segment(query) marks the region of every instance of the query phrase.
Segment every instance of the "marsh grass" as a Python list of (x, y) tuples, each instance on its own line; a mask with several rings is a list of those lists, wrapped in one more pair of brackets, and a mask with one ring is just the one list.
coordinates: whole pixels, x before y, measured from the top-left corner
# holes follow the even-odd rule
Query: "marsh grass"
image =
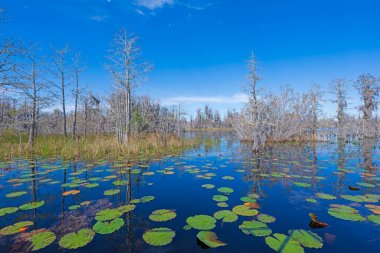
[(38, 156), (46, 158), (49, 157), (59, 157), (65, 159), (70, 159), (79, 157), (83, 159), (89, 159), (109, 157), (115, 158), (120, 157), (129, 157), (134, 158), (138, 157), (147, 158), (157, 157), (165, 155), (179, 154), (183, 151), (197, 147), (202, 141), (198, 139), (189, 139), (180, 137), (173, 135), (167, 137), (164, 145), (161, 137), (155, 134), (148, 134), (132, 136), (128, 144), (122, 144), (118, 143), (117, 138), (111, 135), (92, 135), (87, 137), (74, 140), (70, 138), (65, 139), (62, 135), (58, 135), (38, 136), (33, 147), (30, 147), (27, 142), (27, 134), (22, 134), (16, 135), (11, 133), (7, 133), (0, 136), (0, 161), (8, 160), (21, 157), (26, 158)]

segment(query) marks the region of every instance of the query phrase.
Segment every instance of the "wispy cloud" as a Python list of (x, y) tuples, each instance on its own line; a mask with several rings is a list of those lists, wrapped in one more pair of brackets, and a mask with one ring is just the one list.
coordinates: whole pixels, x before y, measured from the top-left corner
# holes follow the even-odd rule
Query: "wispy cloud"
[(108, 18), (108, 16), (106, 15), (100, 15), (96, 16), (91, 16), (88, 18), (94, 21), (101, 22)]
[(135, 3), (138, 6), (144, 7), (148, 9), (153, 10), (164, 7), (166, 5), (172, 5), (174, 4), (174, 0), (136, 0)]
[(246, 94), (238, 93), (231, 96), (183, 96), (171, 97), (162, 99), (162, 104), (167, 106), (179, 104), (179, 103), (184, 104), (239, 104), (248, 102), (248, 97)]

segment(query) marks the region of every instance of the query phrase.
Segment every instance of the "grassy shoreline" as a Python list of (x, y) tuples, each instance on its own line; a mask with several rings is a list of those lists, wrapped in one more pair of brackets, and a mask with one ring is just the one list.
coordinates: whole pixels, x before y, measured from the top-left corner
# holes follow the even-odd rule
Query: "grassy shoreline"
[(178, 154), (186, 150), (191, 149), (197, 146), (201, 143), (201, 139), (189, 139), (171, 135), (165, 139), (166, 143), (163, 143), (162, 138), (154, 134), (148, 134), (132, 136), (128, 144), (120, 144), (115, 136), (107, 135), (93, 135), (78, 140), (66, 139), (62, 136), (58, 135), (38, 136), (33, 148), (28, 145), (26, 136), (20, 135), (19, 136), (6, 134), (0, 136), (0, 141), (1, 145), (0, 152), (0, 161), (6, 161), (15, 158), (20, 158), (41, 157), (45, 158), (52, 157), (60, 157), (64, 159), (70, 159), (77, 158), (86, 159), (103, 158), (105, 157), (116, 158), (120, 157), (131, 158), (143, 157), (148, 158), (154, 158), (165, 155)]

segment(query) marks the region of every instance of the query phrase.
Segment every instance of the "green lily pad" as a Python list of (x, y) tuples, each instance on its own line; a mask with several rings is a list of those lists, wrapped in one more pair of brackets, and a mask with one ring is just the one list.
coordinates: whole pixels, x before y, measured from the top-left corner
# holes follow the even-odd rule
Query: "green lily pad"
[(372, 215), (374, 214), (370, 215), (366, 218), (369, 218), (367, 219), (375, 223), (380, 224), (380, 215)]
[(0, 230), (0, 235), (4, 236), (7, 235), (13, 235), (19, 233), (21, 228), (32, 226), (34, 223), (31, 221), (24, 221), (22, 222), (18, 222), (12, 225), (8, 226), (5, 227)]
[(287, 236), (282, 234), (276, 233), (272, 235), (274, 236), (269, 236), (265, 238), (265, 241), (268, 246), (277, 252), (282, 253), (304, 253), (304, 249), (303, 248), (298, 241), (294, 240)]
[(219, 240), (217, 236), (214, 232), (206, 231), (200, 231), (197, 235), (197, 237), (200, 241), (206, 245), (211, 248), (215, 248), (227, 245), (227, 244)]
[(375, 185), (368, 183), (362, 182), (358, 182), (360, 183), (355, 183), (358, 185), (363, 187), (374, 188), (375, 186)]
[(195, 215), (197, 216), (188, 217), (186, 221), (192, 228), (200, 230), (210, 230), (214, 228), (215, 227), (216, 219), (210, 216), (206, 215)]
[(334, 204), (330, 204), (330, 208), (328, 209), (328, 213), (333, 216), (340, 219), (351, 221), (365, 221), (366, 219), (362, 216), (361, 216), (357, 210), (349, 206)]
[(258, 211), (249, 207), (243, 205), (240, 205), (233, 207), (232, 211), (237, 214), (241, 216), (254, 216), (258, 214)]
[(86, 184), (85, 187), (88, 188), (94, 188), (99, 186), (99, 184), (97, 183), (88, 183), (90, 184)]
[(235, 191), (231, 188), (227, 187), (221, 187), (216, 190), (219, 192), (224, 194), (228, 194), (227, 195), (232, 193)]
[(7, 207), (5, 208), (1, 208), (0, 211), (0, 217), (6, 215), (6, 214), (10, 214), (15, 212), (19, 210), (19, 208), (17, 207)]
[(251, 197), (246, 197), (248, 196), (244, 197), (241, 197), (240, 200), (247, 203), (255, 203), (256, 201), (256, 199)]
[(27, 194), (27, 192), (25, 191), (18, 191), (20, 192), (15, 192), (7, 194), (6, 197), (11, 198), (17, 197)]
[(56, 239), (56, 235), (52, 232), (48, 231), (44, 232), (42, 232), (34, 235), (26, 239), (32, 243), (32, 251), (36, 251), (46, 247), (53, 243)]
[(95, 236), (95, 232), (93, 230), (89, 229), (82, 229), (75, 233), (75, 232), (67, 234), (60, 239), (59, 243), (60, 247), (67, 249), (76, 249), (85, 246), (92, 241), (94, 236)]
[(217, 206), (224, 208), (230, 206), (225, 202), (217, 202)]
[(102, 210), (97, 213), (95, 219), (98, 221), (106, 221), (113, 220), (120, 217), (122, 214), (122, 212), (116, 209), (104, 209), (106, 210)]
[(176, 213), (174, 211), (165, 209), (161, 209), (159, 210), (153, 211), (151, 215), (149, 217), (150, 220), (157, 222), (162, 222), (171, 220), (175, 218), (176, 217)]
[(254, 221), (244, 221), (239, 227), (242, 231), (244, 233), (248, 235), (251, 235), (260, 237), (264, 237), (269, 235), (273, 232), (272, 231), (265, 223), (252, 220)]
[(75, 210), (80, 208), (82, 206), (78, 205), (73, 205), (69, 207), (69, 210)]
[(220, 210), (222, 211), (215, 212), (213, 216), (218, 220), (222, 220), (224, 222), (235, 222), (238, 218), (237, 214), (229, 210)]
[(122, 186), (127, 184), (129, 182), (126, 180), (116, 180), (118, 181), (114, 181), (113, 184), (113, 185), (118, 186)]
[(146, 231), (143, 235), (143, 240), (150, 245), (155, 246), (162, 246), (170, 244), (175, 236), (175, 231), (172, 230), (168, 228), (156, 228)]
[(305, 200), (311, 203), (318, 203), (318, 201), (316, 199), (312, 198), (308, 198)]
[(272, 216), (265, 214), (259, 214), (257, 217), (258, 220), (265, 223), (272, 223), (276, 221), (276, 218)]
[(153, 196), (145, 196), (141, 198), (140, 199), (141, 203), (146, 203), (154, 200), (156, 198)]
[(117, 218), (113, 220), (108, 222), (106, 221), (98, 221), (93, 227), (93, 229), (96, 233), (101, 234), (110, 234), (120, 229), (124, 224), (124, 223), (123, 219), (119, 218)]
[(45, 201), (43, 200), (39, 202), (33, 202), (25, 204), (19, 207), (20, 210), (29, 210), (38, 208), (44, 205), (45, 203)]
[(214, 195), (213, 198), (214, 201), (219, 202), (226, 202), (228, 199), (228, 197), (223, 195)]
[(290, 238), (297, 241), (303, 246), (309, 248), (314, 248), (318, 249), (323, 247), (323, 240), (320, 236), (315, 233), (311, 232), (313, 231), (302, 230), (304, 229), (300, 229), (298, 230), (290, 230), (289, 232)]
[(136, 206), (132, 204), (128, 205), (126, 205), (118, 207), (117, 210), (121, 212), (122, 214), (132, 211), (136, 208)]
[(120, 190), (118, 189), (112, 189), (104, 191), (104, 195), (109, 196), (114, 195), (120, 193)]
[(298, 182), (294, 182), (294, 186), (295, 185), (299, 187), (307, 188), (312, 186), (312, 185), (308, 183)]
[(211, 189), (215, 188), (216, 187), (212, 184), (204, 184), (203, 183), (202, 188)]
[(319, 198), (327, 200), (334, 200), (337, 198), (334, 196), (329, 194), (323, 193), (318, 193), (315, 195)]

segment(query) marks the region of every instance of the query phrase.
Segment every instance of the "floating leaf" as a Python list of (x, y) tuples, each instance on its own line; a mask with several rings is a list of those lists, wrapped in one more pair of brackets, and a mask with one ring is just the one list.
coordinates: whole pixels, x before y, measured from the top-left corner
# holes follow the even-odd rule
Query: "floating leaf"
[(340, 219), (352, 221), (362, 221), (367, 220), (362, 216), (361, 216), (357, 210), (349, 206), (335, 204), (331, 204), (329, 210), (328, 208), (328, 213), (333, 216)]
[(225, 208), (226, 207), (228, 207), (228, 204), (225, 202), (217, 202), (217, 206)]
[(8, 226), (5, 227), (0, 230), (0, 235), (4, 236), (7, 235), (11, 235), (16, 234), (24, 231), (20, 231), (20, 229), (28, 227), (33, 225), (34, 223), (31, 221), (25, 221), (21, 222), (18, 222), (12, 225)]
[(145, 196), (141, 198), (140, 199), (141, 203), (146, 203), (154, 200), (156, 198), (153, 196)]
[(230, 194), (234, 192), (235, 191), (231, 188), (227, 187), (221, 187), (216, 190), (219, 192), (225, 194)]
[(46, 247), (53, 243), (55, 241), (56, 237), (56, 236), (53, 232), (47, 231), (45, 232), (43, 232), (35, 234), (28, 238), (27, 240), (31, 242), (32, 244), (32, 251), (36, 251)]
[(244, 205), (240, 205), (233, 207), (232, 211), (237, 214), (243, 216), (254, 216), (258, 214), (258, 211), (255, 209), (251, 209), (251, 208)]
[(316, 199), (312, 198), (308, 198), (305, 200), (311, 203), (318, 203)]
[(38, 208), (44, 205), (45, 203), (45, 201), (41, 200), (43, 201), (37, 202), (33, 202), (25, 204), (19, 207), (20, 210), (29, 210)]
[(75, 210), (80, 208), (82, 206), (78, 205), (73, 205), (69, 207), (69, 210)]
[(252, 220), (254, 221), (244, 221), (239, 227), (242, 231), (244, 233), (248, 235), (251, 235), (260, 237), (264, 237), (269, 235), (273, 232), (272, 231), (265, 223)]
[(265, 238), (265, 241), (268, 246), (277, 252), (282, 253), (304, 253), (304, 249), (303, 248), (298, 241), (294, 240), (287, 236), (282, 234), (276, 233), (272, 235), (274, 236), (269, 236)]
[(197, 216), (188, 217), (186, 221), (190, 226), (196, 229), (201, 230), (210, 230), (214, 228), (215, 227), (216, 219), (210, 216), (206, 215), (195, 215)]
[(265, 223), (272, 223), (276, 221), (276, 218), (272, 216), (265, 214), (259, 214), (257, 217), (258, 220)]
[(294, 185), (305, 188), (311, 187), (312, 185), (308, 183), (298, 182), (294, 182)]
[(96, 233), (101, 234), (110, 234), (120, 229), (124, 224), (124, 223), (123, 219), (119, 218), (117, 218), (109, 222), (105, 221), (98, 221), (93, 227), (93, 229)]
[(200, 241), (206, 245), (211, 248), (215, 248), (226, 245), (226, 243), (220, 241), (217, 236), (214, 232), (206, 231), (200, 231), (197, 235), (197, 237)]
[(216, 187), (212, 184), (204, 184), (203, 183), (202, 188), (210, 189), (214, 189), (212, 188)]
[(25, 191), (18, 191), (20, 192), (15, 192), (7, 194), (6, 197), (11, 198), (17, 197), (27, 194), (27, 192)]
[(376, 186), (372, 184), (369, 183), (361, 182), (356, 184), (363, 187), (373, 188)]
[(215, 212), (213, 216), (218, 220), (222, 220), (224, 222), (235, 222), (238, 218), (238, 216), (233, 212), (229, 210), (222, 210), (222, 211)]
[(131, 204), (129, 205), (125, 205), (117, 208), (117, 210), (124, 214), (125, 213), (129, 212), (134, 210), (136, 206)]
[(94, 236), (95, 236), (95, 232), (93, 230), (89, 229), (82, 229), (77, 232), (75, 234), (75, 232), (67, 234), (60, 239), (59, 243), (60, 247), (67, 249), (76, 249), (85, 246), (92, 241)]
[(319, 198), (327, 200), (334, 200), (337, 198), (334, 196), (329, 194), (323, 193), (318, 193), (315, 195)]
[(310, 231), (302, 230), (304, 229), (300, 229), (298, 230), (290, 230), (289, 232), (290, 238), (297, 241), (303, 246), (309, 248), (316, 248), (316, 249), (324, 247), (323, 246), (323, 240), (321, 237), (314, 233)]
[(172, 230), (168, 228), (156, 228), (146, 231), (143, 235), (143, 240), (147, 243), (153, 246), (162, 246), (170, 244), (175, 236), (175, 231)]
[(310, 227), (315, 229), (320, 228), (324, 228), (328, 226), (328, 224), (323, 222), (320, 222), (317, 217), (316, 214), (312, 213), (309, 213), (309, 215), (311, 219), (310, 223), (309, 224)]
[(1, 208), (0, 211), (0, 217), (6, 215), (6, 214), (10, 214), (15, 212), (19, 210), (19, 208), (17, 207), (7, 207), (5, 208)]
[(380, 224), (380, 215), (374, 215), (372, 214), (367, 217), (368, 219), (369, 220), (375, 223)]
[(63, 192), (62, 195), (65, 196), (72, 195), (76, 195), (80, 193), (80, 191), (78, 190), (71, 190), (69, 191)]
[(104, 195), (109, 196), (110, 196), (120, 193), (120, 190), (118, 189), (112, 189), (104, 191)]
[(164, 209), (160, 209), (162, 210), (157, 210), (152, 212), (152, 213), (149, 217), (150, 220), (158, 222), (162, 222), (171, 220), (175, 218), (176, 217), (176, 213), (170, 210)]
[(213, 198), (214, 201), (219, 202), (224, 202), (228, 200), (228, 197), (223, 195), (214, 195)]
[(240, 200), (247, 203), (255, 203), (256, 201), (256, 199), (251, 197), (241, 197)]
[(123, 213), (116, 209), (104, 209), (106, 210), (102, 210), (97, 213), (95, 219), (98, 221), (106, 221), (113, 220), (120, 217), (122, 214)]

